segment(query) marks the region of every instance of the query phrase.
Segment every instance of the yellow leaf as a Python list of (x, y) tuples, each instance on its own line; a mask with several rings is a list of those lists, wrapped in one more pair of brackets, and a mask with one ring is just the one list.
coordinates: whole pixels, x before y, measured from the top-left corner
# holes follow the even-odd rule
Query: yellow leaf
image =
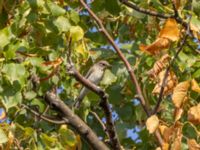
[(175, 111), (174, 116), (175, 114), (175, 122), (179, 120), (181, 117), (183, 113), (183, 109), (181, 108), (176, 108)]
[(72, 37), (72, 41), (76, 41), (74, 42), (81, 40), (83, 38), (84, 34), (84, 33), (83, 29), (79, 26), (73, 26), (71, 27), (70, 28), (70, 36)]
[(188, 139), (187, 142), (189, 150), (200, 150), (200, 145), (198, 144), (197, 143), (195, 139)]
[(169, 144), (167, 143), (163, 143), (162, 148), (162, 150), (169, 150)]
[(147, 119), (146, 124), (147, 130), (148, 130), (150, 134), (155, 132), (155, 131), (159, 125), (159, 120), (157, 116), (155, 115), (153, 115)]
[(182, 105), (186, 102), (187, 98), (187, 93), (190, 86), (190, 82), (189, 81), (186, 81), (179, 83), (174, 89), (172, 97), (172, 100), (175, 106), (175, 107), (179, 108), (183, 106)]
[(200, 88), (196, 80), (194, 79), (192, 79), (191, 84), (191, 89), (196, 92), (200, 93)]
[(180, 35), (180, 31), (178, 27), (178, 25), (175, 19), (170, 18), (168, 19), (167, 20), (162, 30), (160, 31), (159, 36), (161, 38), (166, 38), (172, 41), (178, 41)]
[(189, 109), (188, 114), (188, 120), (194, 124), (200, 124), (200, 103), (196, 106), (194, 106)]

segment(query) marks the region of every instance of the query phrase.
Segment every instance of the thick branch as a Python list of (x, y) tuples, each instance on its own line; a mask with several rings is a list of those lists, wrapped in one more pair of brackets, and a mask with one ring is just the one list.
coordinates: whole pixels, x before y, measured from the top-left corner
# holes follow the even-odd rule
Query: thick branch
[(109, 150), (109, 149), (102, 141), (101, 142), (97, 136), (88, 125), (83, 122), (78, 116), (73, 113), (69, 107), (54, 94), (49, 92), (47, 92), (45, 96), (45, 100), (51, 105), (53, 105), (56, 109), (60, 111), (64, 117), (65, 118), (68, 120), (68, 124), (75, 128), (78, 133), (88, 142), (93, 149), (98, 150)]
[[(78, 81), (84, 85), (86, 87), (100, 96), (101, 100), (103, 103), (106, 102), (106, 105), (109, 105), (108, 100), (108, 96), (104, 91), (88, 80), (84, 77), (75, 69), (73, 65), (67, 67), (68, 73), (69, 73), (75, 77), (77, 81)], [(103, 109), (106, 117), (106, 125), (110, 141), (112, 148), (116, 150), (120, 150), (121, 148), (121, 147), (116, 131), (114, 124), (112, 120), (112, 118), (111, 109), (109, 107), (105, 107), (105, 109)]]

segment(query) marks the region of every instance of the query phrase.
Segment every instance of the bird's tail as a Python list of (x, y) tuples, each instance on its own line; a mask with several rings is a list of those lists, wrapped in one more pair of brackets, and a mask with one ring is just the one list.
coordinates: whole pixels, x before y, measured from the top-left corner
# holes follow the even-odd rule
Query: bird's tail
[(83, 87), (79, 95), (76, 99), (76, 100), (74, 104), (74, 108), (80, 108), (80, 106), (85, 96), (89, 91), (87, 88)]

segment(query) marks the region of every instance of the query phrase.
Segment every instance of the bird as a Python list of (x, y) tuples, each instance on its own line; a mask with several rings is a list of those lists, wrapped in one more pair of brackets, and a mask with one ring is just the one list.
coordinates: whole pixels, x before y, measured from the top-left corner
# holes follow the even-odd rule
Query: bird
[[(100, 61), (99, 61), (92, 66), (86, 74), (85, 77), (87, 79), (91, 82), (96, 85), (98, 85), (102, 79), (104, 75), (105, 70), (110, 67), (112, 66), (107, 62), (108, 61), (102, 60)], [(80, 93), (76, 99), (75, 103), (74, 104), (74, 108), (80, 108), (80, 106), (85, 96), (89, 93), (89, 89), (88, 89), (85, 87), (83, 87), (80, 92)]]

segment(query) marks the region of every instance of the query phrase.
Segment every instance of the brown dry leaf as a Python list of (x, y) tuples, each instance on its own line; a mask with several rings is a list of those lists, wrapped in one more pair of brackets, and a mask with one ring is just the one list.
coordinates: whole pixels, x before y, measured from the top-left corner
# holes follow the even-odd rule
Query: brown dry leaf
[(43, 63), (42, 64), (42, 65), (47, 66), (53, 66), (53, 68), (55, 68), (63, 62), (63, 59), (61, 58), (57, 58), (56, 60), (52, 61), (47, 61)]
[(162, 146), (162, 150), (169, 150), (169, 144), (167, 143), (163, 143)]
[(159, 120), (157, 116), (155, 115), (153, 115), (147, 119), (146, 124), (147, 130), (148, 130), (150, 134), (155, 132), (155, 131), (159, 125)]
[(182, 135), (180, 135), (176, 137), (172, 145), (171, 150), (181, 150), (181, 147)]
[(170, 44), (170, 40), (166, 38), (158, 38), (157, 40), (152, 43), (152, 44), (147, 46), (142, 44), (139, 46), (140, 50), (141, 50), (153, 55), (157, 54), (163, 49), (164, 49), (168, 48)]
[(189, 149), (190, 150), (200, 150), (200, 144), (197, 144), (196, 140), (194, 139), (188, 139), (187, 142)]
[(172, 126), (173, 127), (168, 127), (164, 130), (163, 135), (163, 137), (164, 141), (168, 143), (173, 135), (173, 134), (175, 130), (176, 129)]
[(194, 106), (189, 109), (188, 114), (188, 120), (194, 124), (200, 124), (200, 103), (196, 106)]
[[(177, 78), (175, 74), (174, 74), (171, 70), (168, 74), (166, 81), (166, 84), (164, 88), (163, 95), (167, 95), (171, 93), (176, 85), (177, 83)], [(166, 71), (164, 70), (160, 72), (158, 76), (158, 82), (155, 86), (152, 92), (154, 94), (159, 94), (161, 89), (162, 84), (165, 74)]]
[(181, 108), (176, 108), (174, 114), (175, 118), (175, 122), (179, 120), (181, 117), (183, 113), (183, 109)]
[(191, 84), (191, 89), (196, 92), (200, 93), (200, 87), (195, 79), (192, 79)]
[(187, 97), (187, 93), (190, 86), (190, 82), (189, 81), (186, 81), (179, 83), (174, 89), (172, 97), (172, 100), (176, 108), (178, 108), (182, 107), (182, 106), (186, 101), (188, 99)]
[(178, 10), (181, 4), (181, 0), (173, 0), (173, 2), (177, 10)]
[(178, 25), (175, 19), (170, 18), (168, 19), (167, 20), (163, 28), (160, 32), (159, 34), (159, 38), (166, 38), (172, 41), (178, 41), (179, 39), (180, 33), (180, 29), (179, 31)]
[(165, 68), (168, 63), (170, 59), (170, 56), (167, 54), (165, 54), (165, 55), (161, 57), (158, 61), (155, 62), (153, 68), (149, 70), (147, 74), (151, 77), (156, 78), (157, 75)]

